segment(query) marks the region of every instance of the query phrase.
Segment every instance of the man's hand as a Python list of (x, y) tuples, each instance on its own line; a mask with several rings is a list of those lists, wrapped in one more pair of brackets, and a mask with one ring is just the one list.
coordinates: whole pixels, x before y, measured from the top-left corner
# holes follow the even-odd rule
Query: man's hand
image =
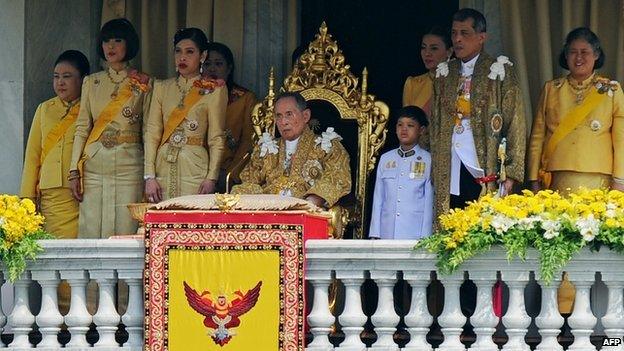
[(145, 181), (145, 195), (148, 202), (153, 203), (157, 203), (163, 200), (162, 192), (162, 188), (156, 179), (150, 178)]
[(217, 181), (213, 180), (205, 179), (200, 185), (198, 192), (198, 194), (209, 194), (214, 193), (216, 186), (216, 182)]
[(611, 190), (617, 190), (623, 192), (624, 192), (624, 184), (621, 183), (613, 180), (611, 183)]
[(325, 208), (325, 200), (319, 196), (314, 194), (310, 194), (304, 199), (314, 204), (319, 207)]
[(80, 176), (78, 172), (79, 171), (70, 171), (69, 183), (72, 194), (72, 195), (78, 202), (82, 202), (83, 198), (82, 194), (83, 194), (81, 187)]
[(515, 183), (515, 180), (511, 178), (507, 178), (503, 183), (503, 187), (505, 192), (505, 195), (508, 195), (512, 193), (513, 187)]

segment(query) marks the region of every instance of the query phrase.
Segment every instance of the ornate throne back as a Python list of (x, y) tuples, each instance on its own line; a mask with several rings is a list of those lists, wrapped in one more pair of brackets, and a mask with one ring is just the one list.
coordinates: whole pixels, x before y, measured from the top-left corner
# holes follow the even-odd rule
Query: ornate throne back
[[(376, 101), (374, 96), (367, 93), (367, 69), (363, 71), (361, 84), (345, 63), (345, 58), (330, 34), (328, 34), (326, 24), (322, 23), (318, 34), (298, 60), (291, 74), (285, 79), (280, 91), (300, 92), (312, 110), (311, 128), (318, 134), (328, 127), (334, 127), (335, 131), (343, 137), (342, 143), (349, 153), (351, 159), (352, 193), (339, 201), (340, 207), (330, 209), (333, 217), (334, 235), (341, 238), (345, 228), (353, 231), (345, 234), (346, 237), (363, 238), (367, 228), (368, 203), (373, 194), (367, 194), (370, 174), (375, 165), (379, 151), (385, 141), (389, 110), (387, 105), (380, 101)], [(273, 73), (271, 69), (268, 94), (264, 100), (255, 106), (252, 115), (252, 119), (257, 137), (266, 131), (275, 136), (276, 128), (273, 117), (275, 97)]]

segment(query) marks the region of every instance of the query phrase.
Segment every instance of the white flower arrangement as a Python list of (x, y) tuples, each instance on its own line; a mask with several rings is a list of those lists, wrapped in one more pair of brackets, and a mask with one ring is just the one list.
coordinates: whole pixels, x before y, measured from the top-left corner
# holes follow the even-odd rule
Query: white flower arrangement
[(508, 65), (513, 66), (513, 64), (508, 57), (501, 55), (497, 59), (490, 67), (490, 72), (487, 77), (492, 80), (498, 80), (496, 79), (504, 80), (505, 76), (505, 70), (504, 65)]
[(543, 235), (545, 239), (552, 239), (558, 236), (561, 229), (561, 223), (557, 220), (544, 220), (541, 225), (542, 229), (545, 231)]
[(595, 218), (593, 214), (589, 214), (589, 215), (583, 218), (579, 218), (575, 221), (575, 225), (586, 242), (590, 242), (595, 238), (599, 231), (601, 222)]
[(448, 76), (449, 72), (448, 62), (446, 61), (442, 61), (444, 62), (439, 63), (436, 69), (436, 73), (435, 78), (444, 77)]
[(258, 142), (258, 144), (260, 147), (260, 157), (264, 157), (267, 153), (270, 154), (277, 154), (279, 150), (278, 144), (277, 143), (270, 133), (266, 132), (264, 132)]
[(324, 132), (323, 132), (321, 136), (316, 138), (315, 142), (318, 147), (319, 144), (321, 148), (328, 154), (331, 150), (332, 145), (331, 141), (335, 139), (342, 140), (342, 137), (335, 132), (333, 127), (328, 127), (326, 131)]

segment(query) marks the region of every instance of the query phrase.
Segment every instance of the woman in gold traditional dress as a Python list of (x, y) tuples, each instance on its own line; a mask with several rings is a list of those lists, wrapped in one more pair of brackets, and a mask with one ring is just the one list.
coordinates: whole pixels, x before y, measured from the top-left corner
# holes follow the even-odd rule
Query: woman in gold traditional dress
[[(603, 65), (605, 57), (598, 38), (590, 29), (582, 27), (573, 30), (567, 36), (565, 44), (559, 58), (559, 65), (570, 72), (567, 76), (547, 82), (542, 92), (536, 116), (533, 121), (528, 153), (528, 174), (532, 190), (550, 189), (565, 193), (576, 190), (581, 186), (589, 188), (609, 188), (624, 191), (624, 95), (618, 83), (597, 75), (594, 71)], [(559, 305), (561, 313), (570, 313), (574, 302), (574, 289), (565, 278), (559, 293)]]
[(80, 51), (69, 50), (62, 53), (57, 59), (54, 65), (53, 87), (56, 96), (40, 104), (37, 109), (32, 123), (26, 148), (20, 195), (31, 199), (37, 203), (41, 212), (45, 217), (44, 229), (58, 238), (76, 238), (78, 234), (78, 202), (74, 199), (66, 176), (69, 171), (75, 128), (75, 124), (80, 106), (80, 97), (83, 78), (89, 73), (89, 63), (86, 57)]
[(143, 160), (142, 133), (143, 117), (148, 108), (151, 89), (151, 79), (146, 75), (129, 68), (128, 61), (135, 57), (139, 48), (139, 41), (136, 31), (127, 19), (114, 19), (103, 25), (98, 37), (98, 53), (106, 62), (107, 68), (103, 71), (87, 76), (84, 81), (82, 91), (82, 101), (77, 123), (69, 178), (74, 196), (80, 202), (79, 237), (86, 238), (104, 238), (117, 234), (136, 233), (137, 222), (131, 218), (127, 204), (141, 201), (143, 190)]
[(214, 193), (224, 149), (224, 127), (227, 102), (227, 91), (222, 80), (207, 79), (201, 76), (201, 66), (207, 55), (207, 40), (205, 34), (198, 28), (187, 28), (176, 32), (174, 39), (174, 54), (178, 77), (156, 82), (145, 137), (145, 193), (149, 202), (156, 202), (178, 196), (193, 194)]
[(423, 36), (421, 46), (421, 57), (425, 66), (428, 71), (421, 75), (408, 77), (405, 83), (403, 93), (403, 106), (411, 105), (421, 107), (430, 117), (433, 92), (433, 81), (438, 64), (449, 59), (452, 54), (452, 44), (448, 32), (439, 27), (433, 27), (428, 33)]
[(205, 72), (209, 78), (225, 80), (228, 90), (228, 103), (226, 112), (225, 133), (225, 147), (223, 159), (220, 169), (219, 181), (217, 186), (218, 192), (224, 192), (226, 187), (226, 176), (231, 173), (231, 179), (236, 183), (240, 183), (239, 174), (241, 170), (240, 163), (246, 153), (251, 152), (253, 147), (253, 126), (251, 118), (251, 113), (257, 101), (254, 93), (234, 82), (233, 78), (235, 66), (232, 52), (226, 45), (216, 42), (208, 43), (208, 55), (204, 64)]

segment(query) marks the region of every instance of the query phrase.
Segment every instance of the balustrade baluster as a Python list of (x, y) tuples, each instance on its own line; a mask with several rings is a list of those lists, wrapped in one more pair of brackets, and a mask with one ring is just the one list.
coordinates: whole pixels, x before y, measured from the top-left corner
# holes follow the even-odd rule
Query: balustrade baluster
[(454, 274), (446, 276), (441, 276), (440, 280), (444, 287), (445, 294), (444, 299), (444, 308), (442, 313), (438, 318), (438, 322), (441, 327), (441, 330), (444, 336), (444, 340), (437, 350), (442, 351), (462, 351), (466, 349), (459, 339), (467, 319), (462, 313), (461, 308), (459, 294), (460, 286), (463, 281), (463, 272), (458, 272)]
[(476, 341), (470, 347), (470, 351), (497, 351), (498, 347), (493, 341), (492, 337), (496, 329), (498, 322), (498, 318), (494, 313), (492, 299), (492, 288), (496, 279), (496, 271), (484, 271), (477, 270), (469, 272), (470, 278), (475, 284), (477, 288), (477, 300), (475, 310), (470, 319), (476, 335)]
[(536, 351), (562, 351), (563, 347), (559, 343), (557, 339), (558, 335), (562, 332), (560, 330), (564, 323), (564, 319), (559, 312), (558, 308), (557, 291), (560, 284), (560, 278), (554, 278), (548, 285), (540, 281), (541, 289), (541, 309), (539, 314), (536, 318), (536, 325), (542, 338), (541, 342), (536, 346)]
[(306, 350), (315, 351), (328, 351), (333, 350), (333, 346), (330, 342), (328, 336), (332, 329), (331, 328), (335, 321), (335, 317), (331, 313), (329, 309), (328, 290), (329, 285), (332, 281), (331, 276), (331, 271), (306, 271), (306, 279), (311, 282), (314, 290), (314, 295), (312, 308), (310, 313), (307, 317), (308, 324), (314, 340), (306, 347)]
[(8, 324), (11, 328), (14, 335), (14, 339), (9, 345), (10, 348), (31, 348), (32, 346), (28, 338), (28, 334), (32, 329), (32, 325), (35, 321), (35, 316), (30, 312), (28, 301), (28, 289), (31, 283), (31, 273), (27, 271), (22, 274), (18, 280), (14, 282), (14, 288), (15, 294), (14, 307), (11, 313), (8, 317)]
[(89, 278), (87, 272), (83, 270), (68, 270), (60, 272), (61, 278), (67, 281), (71, 289), (71, 299), (70, 308), (67, 314), (64, 318), (66, 324), (71, 335), (71, 339), (65, 348), (82, 348), (91, 346), (86, 340), (86, 335), (93, 319), (86, 306), (86, 286), (89, 282)]
[(345, 306), (344, 310), (338, 318), (345, 336), (345, 340), (335, 349), (339, 351), (363, 351), (367, 348), (360, 338), (360, 334), (364, 329), (367, 318), (362, 309), (361, 290), (360, 290), (365, 278), (365, 271), (336, 271), (336, 278), (341, 280), (345, 287)]
[[(606, 313), (601, 319), (604, 330), (607, 337), (620, 338), (620, 341), (624, 335), (624, 296), (623, 292), (624, 284), (624, 274), (622, 273), (602, 272), (602, 279), (608, 288), (608, 307)], [(624, 345), (621, 344), (617, 346), (603, 346), (601, 350), (607, 351), (624, 350)]]
[(568, 319), (568, 323), (571, 328), (571, 332), (574, 336), (574, 341), (567, 350), (580, 350), (584, 351), (593, 350), (597, 349), (590, 341), (590, 336), (593, 332), (593, 329), (596, 324), (597, 319), (591, 311), (590, 296), (590, 289), (594, 282), (595, 276), (595, 272), (576, 272), (570, 271), (569, 276), (570, 282), (576, 287), (576, 293), (572, 315)]
[(396, 331), (396, 327), (400, 320), (394, 309), (394, 302), (393, 289), (397, 280), (397, 271), (371, 271), (370, 276), (376, 283), (378, 287), (378, 302), (376, 311), (371, 317), (371, 321), (374, 326), (374, 330), (377, 335), (377, 340), (369, 350), (374, 351), (393, 351), (398, 350), (398, 345), (393, 341), (393, 336)]
[(412, 293), (409, 313), (403, 318), (407, 326), (407, 330), (410, 334), (410, 340), (403, 350), (408, 351), (432, 351), (432, 346), (426, 341), (426, 336), (433, 322), (433, 318), (428, 309), (426, 289), (430, 282), (430, 277), (431, 273), (428, 271), (403, 271), (404, 278), (412, 288)]
[(93, 317), (93, 321), (96, 325), (100, 337), (95, 347), (115, 347), (119, 346), (115, 339), (115, 332), (117, 331), (120, 318), (115, 305), (115, 284), (117, 281), (117, 273), (113, 270), (95, 270), (90, 273), (92, 279), (96, 280), (99, 286), (99, 303), (97, 312)]
[(142, 282), (143, 270), (118, 270), (118, 278), (125, 281), (128, 286), (129, 294), (127, 310), (121, 318), (122, 321), (128, 334), (128, 340), (124, 347), (135, 350), (141, 350), (144, 341), (143, 338), (143, 313), (144, 309), (143, 300), (143, 284)]
[(63, 322), (63, 316), (59, 313), (57, 290), (60, 280), (58, 271), (32, 271), (32, 279), (38, 282), (42, 288), (41, 295), (41, 309), (35, 320), (43, 337), (37, 348), (59, 349), (61, 345), (57, 338), (60, 331), (60, 327)]
[(531, 319), (526, 312), (524, 296), (525, 287), (529, 279), (529, 272), (525, 270), (523, 271), (502, 271), (501, 276), (509, 288), (509, 304), (507, 312), (502, 318), (503, 323), (506, 328), (506, 332), (508, 336), (508, 342), (504, 345), (502, 350), (507, 351), (529, 351), (530, 349), (525, 340), (528, 326), (530, 325)]
[[(2, 303), (3, 299), (1, 292), (0, 294), (0, 335), (3, 332), (5, 328), (4, 328), (7, 322), (7, 318), (3, 311), (2, 307)], [(1, 270), (0, 273), (0, 290), (5, 282), (4, 278), (4, 274)], [(6, 346), (0, 339), (0, 348), (5, 348)]]

